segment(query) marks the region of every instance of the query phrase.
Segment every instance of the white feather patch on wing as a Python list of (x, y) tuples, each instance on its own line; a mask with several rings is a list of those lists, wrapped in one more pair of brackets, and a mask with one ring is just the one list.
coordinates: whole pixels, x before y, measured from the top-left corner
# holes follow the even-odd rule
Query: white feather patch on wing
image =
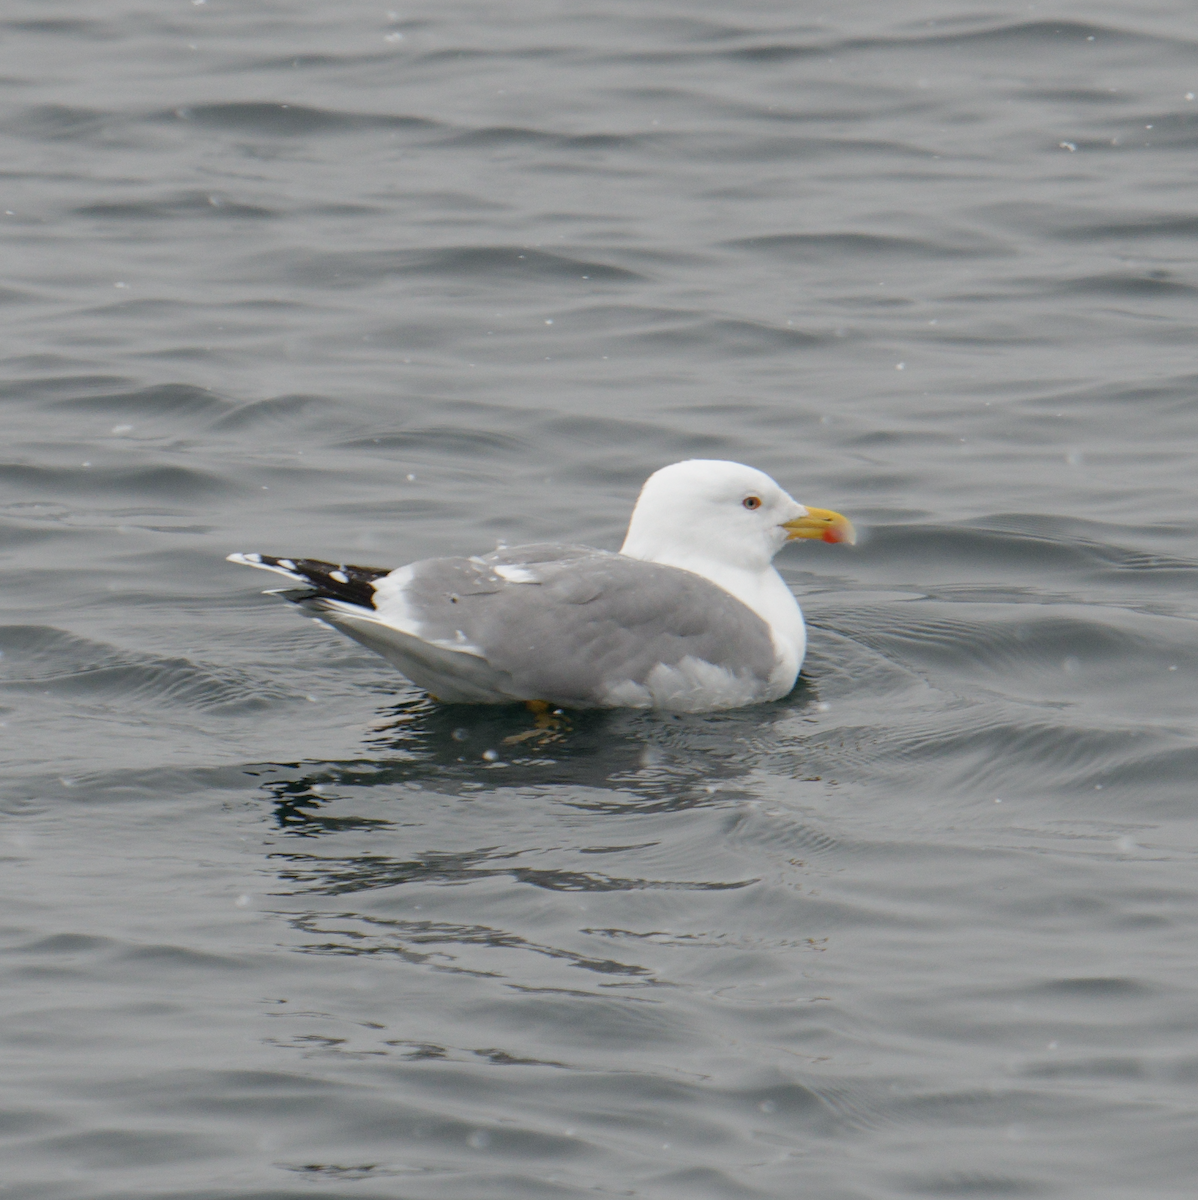
[(375, 595), (373, 612), (358, 606), (335, 600), (328, 601), (329, 609), (342, 611), (357, 618), (388, 627), (438, 648), (484, 657), (484, 652), (470, 641), (461, 630), (455, 630), (455, 638), (432, 638), (425, 636), (423, 624), (417, 612), (407, 598), (406, 591), (414, 576), (413, 565), (396, 569), (373, 583)]
[(538, 584), (542, 581), (533, 571), (523, 565), (499, 565), (494, 568), (494, 573), (507, 582), (518, 584)]

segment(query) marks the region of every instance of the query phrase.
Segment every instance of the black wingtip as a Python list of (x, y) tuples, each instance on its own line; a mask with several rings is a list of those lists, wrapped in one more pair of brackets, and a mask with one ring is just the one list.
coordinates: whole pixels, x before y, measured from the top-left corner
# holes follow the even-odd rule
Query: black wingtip
[(320, 560), (283, 558), (256, 553), (231, 553), (227, 561), (273, 571), (307, 587), (300, 589), (279, 589), (278, 593), (292, 600), (288, 592), (301, 591), (303, 599), (329, 598), (373, 610), (375, 594), (374, 582), (391, 573), (389, 569), (330, 563)]

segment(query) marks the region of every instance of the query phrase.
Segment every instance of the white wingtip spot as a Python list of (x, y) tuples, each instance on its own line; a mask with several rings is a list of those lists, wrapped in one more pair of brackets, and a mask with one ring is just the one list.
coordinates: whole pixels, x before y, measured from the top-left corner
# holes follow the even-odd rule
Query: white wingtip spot
[(329, 572), (329, 578), (344, 584), (349, 584), (349, 577), (343, 572), (339, 570)]
[(227, 561), (271, 571), (301, 583), (310, 584), (309, 580), (303, 575), (294, 570), (290, 570), (284, 567), (282, 563), (289, 560), (278, 560), (270, 563), (263, 561), (263, 555), (256, 553), (235, 553), (227, 556)]

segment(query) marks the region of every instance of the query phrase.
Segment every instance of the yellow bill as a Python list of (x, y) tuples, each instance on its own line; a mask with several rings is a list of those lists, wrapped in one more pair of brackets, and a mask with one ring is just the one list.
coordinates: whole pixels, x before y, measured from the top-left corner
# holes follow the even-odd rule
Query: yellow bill
[(856, 544), (856, 534), (851, 522), (841, 514), (828, 510), (808, 507), (805, 515), (782, 524), (788, 532), (788, 541), (802, 538), (817, 539), (830, 543), (841, 543)]

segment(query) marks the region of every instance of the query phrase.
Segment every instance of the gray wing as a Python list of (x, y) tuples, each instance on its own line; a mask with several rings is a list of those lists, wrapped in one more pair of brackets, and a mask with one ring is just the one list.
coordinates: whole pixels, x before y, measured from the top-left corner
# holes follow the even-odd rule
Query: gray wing
[[(691, 572), (580, 546), (537, 544), (474, 557), (423, 560), (393, 571), (251, 555), (230, 556), (237, 561), (275, 571), (310, 586), (281, 594), (387, 658), (410, 679), (444, 700), (491, 703), (536, 698), (569, 707), (621, 706), (728, 707), (762, 698), (775, 664), (774, 644), (764, 621), (729, 593)], [(685, 690), (699, 690), (705, 698), (691, 704)], [(727, 699), (708, 703), (716, 692)]]
[(393, 614), (407, 631), (444, 650), (459, 647), (484, 659), (503, 678), (502, 690), (514, 698), (537, 698), (572, 707), (637, 702), (638, 690), (646, 688), (658, 667), (675, 668), (684, 662), (707, 664), (741, 681), (747, 694), (764, 688), (776, 663), (773, 642), (765, 622), (729, 593), (691, 572), (581, 547), (532, 546), (497, 552), (475, 559), (439, 559), (413, 564), (393, 589), (389, 580), (376, 582), (376, 609), (384, 619)]

